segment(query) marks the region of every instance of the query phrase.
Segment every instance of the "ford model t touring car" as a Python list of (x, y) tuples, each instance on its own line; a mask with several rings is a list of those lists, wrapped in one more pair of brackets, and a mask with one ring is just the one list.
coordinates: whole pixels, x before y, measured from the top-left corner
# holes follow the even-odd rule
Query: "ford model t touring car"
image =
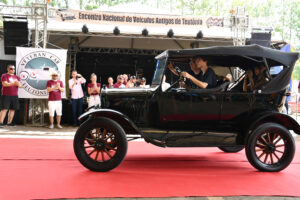
[[(74, 140), (74, 151), (81, 164), (92, 171), (108, 171), (118, 166), (123, 160), (127, 151), (127, 142), (139, 137), (150, 143), (160, 147), (218, 147), (225, 152), (238, 152), (245, 148), (246, 155), (250, 164), (261, 171), (277, 172), (287, 167), (293, 159), (295, 151), (295, 143), (290, 131), (300, 134), (300, 126), (292, 117), (280, 113), (287, 95), (287, 89), (295, 63), (299, 57), (299, 53), (287, 53), (255, 45), (250, 46), (228, 47), (213, 47), (196, 49), (176, 50), (167, 50), (156, 57), (157, 63), (150, 88), (102, 89), (101, 105), (90, 109), (79, 118), (84, 121), (77, 131)], [(189, 70), (189, 60), (198, 56), (206, 58), (210, 67), (215, 71), (217, 75), (234, 74), (238, 68), (239, 72), (231, 83), (221, 77), (216, 86), (207, 89), (193, 88), (181, 88), (179, 83), (185, 81), (180, 72)], [(256, 66), (263, 66), (264, 84), (259, 87), (248, 90), (244, 90), (243, 86), (248, 73), (254, 70)], [(270, 74), (270, 69), (276, 66), (283, 66), (283, 70), (278, 74)], [(167, 90), (162, 90), (163, 75), (171, 84)], [(169, 63), (172, 63), (178, 76), (170, 72), (168, 68)]]

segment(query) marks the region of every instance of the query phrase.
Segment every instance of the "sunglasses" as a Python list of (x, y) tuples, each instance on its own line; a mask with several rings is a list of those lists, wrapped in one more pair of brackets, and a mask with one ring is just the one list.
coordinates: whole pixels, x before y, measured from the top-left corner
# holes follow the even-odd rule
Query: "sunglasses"
[(9, 68), (9, 70), (15, 70), (15, 68)]
[(55, 77), (59, 75), (51, 75)]

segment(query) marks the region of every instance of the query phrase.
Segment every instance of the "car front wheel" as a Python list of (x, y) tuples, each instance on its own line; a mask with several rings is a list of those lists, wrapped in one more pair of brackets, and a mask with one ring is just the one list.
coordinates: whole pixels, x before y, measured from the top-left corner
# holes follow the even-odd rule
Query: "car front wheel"
[(246, 147), (246, 154), (249, 162), (256, 168), (261, 171), (273, 172), (277, 172), (282, 170), (286, 168), (292, 161), (295, 153), (295, 144), (294, 139), (290, 133), (286, 128), (279, 124), (273, 123), (264, 123), (256, 128), (249, 137)]
[(75, 154), (80, 163), (85, 167), (93, 171), (102, 172), (108, 171), (113, 169), (117, 167), (123, 160), (127, 152), (127, 141), (125, 133), (123, 129), (119, 124), (112, 120), (107, 118), (100, 117), (86, 121), (80, 126), (75, 135), (73, 145)]

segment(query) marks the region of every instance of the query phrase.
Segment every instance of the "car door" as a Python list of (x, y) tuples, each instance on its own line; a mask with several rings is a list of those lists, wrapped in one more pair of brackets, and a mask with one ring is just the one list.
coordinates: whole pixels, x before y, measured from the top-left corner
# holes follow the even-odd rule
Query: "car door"
[(161, 93), (158, 101), (160, 118), (159, 118), (160, 124), (163, 124), (165, 128), (170, 129), (180, 129), (205, 130), (213, 130), (215, 126), (219, 123), (220, 115), (220, 104), (221, 100), (220, 98), (221, 94), (217, 92), (214, 92), (208, 89), (195, 89), (188, 91), (184, 89), (172, 89)]

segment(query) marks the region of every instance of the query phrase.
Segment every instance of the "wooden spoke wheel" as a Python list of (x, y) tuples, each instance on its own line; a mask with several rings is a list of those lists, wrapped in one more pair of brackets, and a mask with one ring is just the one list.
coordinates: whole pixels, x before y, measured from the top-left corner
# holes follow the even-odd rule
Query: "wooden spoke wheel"
[(295, 143), (293, 138), (288, 130), (284, 127), (278, 124), (274, 123), (266, 123), (261, 125), (253, 131), (249, 138), (248, 143), (246, 147), (246, 154), (249, 161), (253, 166), (261, 171), (268, 171), (273, 172), (280, 171), (287, 167), (291, 162), (294, 156), (295, 150)]
[(111, 170), (118, 166), (123, 160), (126, 154), (127, 150), (127, 141), (125, 133), (123, 129), (119, 124), (114, 121), (107, 118), (94, 118), (96, 119), (89, 120), (80, 126), (76, 133), (74, 140), (74, 151), (77, 158), (83, 166), (93, 171), (100, 171), (102, 172)]

